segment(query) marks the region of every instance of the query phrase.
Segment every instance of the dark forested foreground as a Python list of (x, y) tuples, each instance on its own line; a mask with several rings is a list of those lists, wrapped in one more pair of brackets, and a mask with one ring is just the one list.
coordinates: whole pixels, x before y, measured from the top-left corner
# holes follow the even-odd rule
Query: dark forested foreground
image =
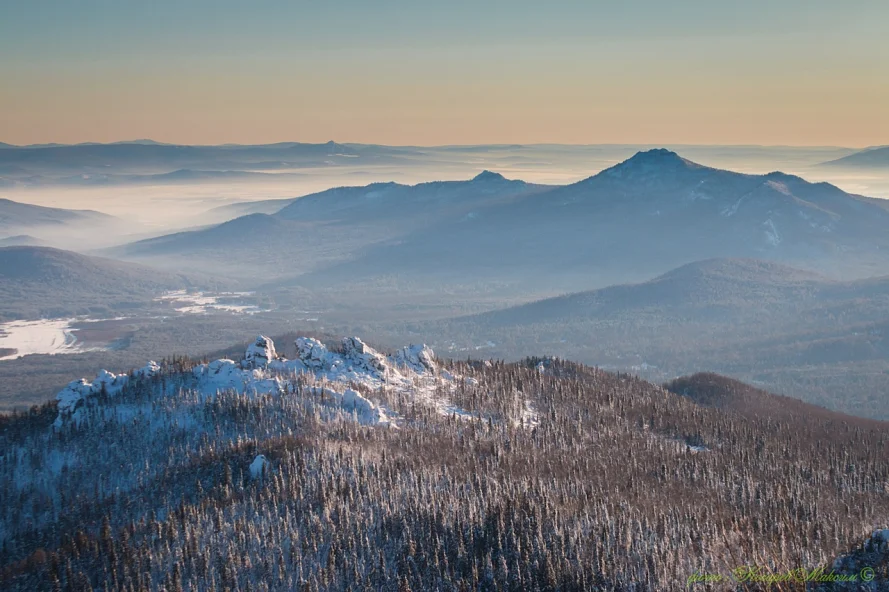
[[(521, 364), (436, 362), (416, 355), (389, 359), (347, 340), (351, 390), (339, 387), (318, 369), (339, 367), (310, 346), (301, 348), (305, 372), (272, 360), (275, 349), (250, 350), (241, 366), (252, 372), (253, 387), (209, 390), (194, 377), (232, 367), (173, 359), (151, 373), (132, 374), (124, 386), (108, 378), (93, 397), (66, 399), (0, 423), (0, 589), (5, 590), (657, 590), (746, 588), (728, 580), (734, 569), (748, 564), (774, 573), (813, 568), (874, 569), (871, 589), (886, 589), (887, 564), (882, 532), (868, 539), (889, 518), (889, 428), (882, 424), (773, 400), (780, 413), (771, 414), (769, 396), (757, 390), (755, 406), (726, 404), (739, 384), (711, 376), (670, 385), (678, 394), (641, 380), (555, 360), (528, 360)], [(414, 365), (399, 387), (391, 387), (386, 359)], [(724, 582), (688, 583), (694, 574), (721, 574)], [(366, 371), (385, 378), (375, 391), (361, 378)]]

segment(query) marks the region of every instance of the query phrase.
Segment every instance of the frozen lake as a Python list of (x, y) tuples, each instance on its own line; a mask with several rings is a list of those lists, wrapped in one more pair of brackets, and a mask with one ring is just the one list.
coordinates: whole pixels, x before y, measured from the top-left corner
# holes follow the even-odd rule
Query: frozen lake
[(11, 353), (4, 351), (0, 360), (9, 360), (32, 354), (46, 354), (73, 353), (87, 350), (78, 341), (75, 335), (75, 330), (70, 327), (74, 319), (46, 319), (33, 321), (13, 321), (0, 324), (0, 350), (15, 350)]

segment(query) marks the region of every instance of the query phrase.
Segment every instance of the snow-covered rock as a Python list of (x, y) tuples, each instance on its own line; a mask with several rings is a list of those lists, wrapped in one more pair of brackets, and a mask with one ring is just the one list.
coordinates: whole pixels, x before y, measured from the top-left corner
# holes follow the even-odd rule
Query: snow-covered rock
[(126, 384), (128, 380), (128, 376), (124, 374), (116, 375), (103, 369), (99, 373), (93, 383), (93, 388), (96, 393), (100, 393), (104, 389), (107, 394), (112, 396), (118, 394)]
[(254, 394), (265, 394), (279, 392), (282, 388), (281, 381), (276, 377), (271, 376), (261, 368), (253, 369), (243, 369), (240, 364), (228, 359), (219, 359), (206, 364), (198, 365), (193, 369), (193, 373), (198, 382), (196, 389), (207, 395), (212, 395), (220, 391), (227, 391), (231, 390)]
[(276, 360), (277, 356), (273, 340), (260, 334), (251, 345), (249, 345), (245, 353), (245, 356), (241, 364), (245, 368), (266, 368), (272, 361)]
[[(432, 406), (444, 415), (463, 414), (441, 396), (440, 387), (448, 385), (452, 388), (463, 378), (438, 370), (433, 350), (424, 345), (412, 345), (387, 356), (373, 349), (356, 336), (343, 339), (341, 353), (329, 351), (319, 340), (303, 337), (296, 340), (297, 360), (287, 360), (277, 354), (273, 340), (259, 335), (248, 348), (242, 361), (220, 359), (197, 365), (191, 371), (193, 381), (183, 384), (183, 388), (193, 389), (205, 396), (213, 396), (223, 391), (233, 391), (249, 395), (283, 395), (296, 392), (296, 380), (308, 380), (311, 388), (305, 403), (315, 408), (323, 418), (350, 417), (364, 425), (396, 425), (397, 415), (354, 388), (359, 384), (363, 393), (372, 393), (383, 388), (399, 390), (408, 393), (418, 401)], [(85, 380), (72, 382), (58, 394), (59, 414), (56, 423), (59, 428), (74, 417), (74, 425), (81, 425), (83, 401), (103, 390), (111, 396), (118, 394), (127, 383), (128, 376), (102, 371), (92, 383)], [(153, 361), (132, 373), (135, 378), (148, 378), (158, 374), (161, 368)]]
[(341, 405), (345, 412), (354, 412), (360, 423), (365, 424), (379, 424), (384, 422), (388, 422), (388, 418), (382, 409), (356, 391), (351, 389), (346, 389), (342, 395)]
[(55, 429), (60, 429), (66, 421), (72, 421), (76, 424), (80, 424), (82, 413), (82, 406), (87, 397), (93, 395), (92, 384), (85, 379), (71, 382), (56, 395), (58, 415), (54, 423)]
[(160, 372), (160, 366), (154, 361), (150, 361), (143, 368), (138, 369), (133, 372), (134, 376), (138, 378), (150, 378), (156, 375)]
[(343, 339), (344, 357), (353, 370), (360, 371), (365, 371), (382, 375), (388, 370), (388, 365), (386, 361), (386, 357), (367, 345), (359, 337), (348, 337)]
[(193, 374), (201, 383), (202, 387), (218, 390), (232, 389), (241, 390), (243, 389), (246, 374), (241, 370), (240, 366), (233, 361), (228, 359), (219, 359), (206, 364), (196, 366), (193, 370)]
[(395, 364), (399, 367), (406, 367), (415, 372), (421, 373), (426, 371), (434, 373), (438, 370), (434, 360), (434, 351), (425, 345), (411, 345), (398, 350), (395, 355)]
[(120, 393), (129, 380), (126, 374), (117, 375), (102, 369), (92, 383), (84, 379), (70, 382), (56, 396), (58, 415), (53, 425), (55, 429), (61, 429), (67, 422), (79, 426), (83, 419), (85, 404), (89, 398), (94, 397), (104, 392), (107, 396), (114, 396)]
[(260, 454), (255, 457), (255, 458), (249, 466), (250, 478), (255, 480), (262, 478), (266, 467), (270, 465), (270, 463), (264, 455)]
[(322, 369), (327, 365), (329, 369), (330, 359), (330, 353), (324, 345), (315, 338), (301, 337), (296, 340), (297, 353), (300, 360), (307, 368), (315, 370)]

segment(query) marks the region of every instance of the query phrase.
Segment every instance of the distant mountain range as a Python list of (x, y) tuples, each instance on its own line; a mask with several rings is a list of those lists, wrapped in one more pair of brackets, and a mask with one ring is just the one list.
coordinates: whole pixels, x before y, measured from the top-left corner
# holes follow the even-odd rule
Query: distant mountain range
[[(643, 279), (706, 256), (767, 259), (843, 278), (889, 274), (889, 211), (881, 201), (847, 193), (828, 183), (810, 183), (801, 178), (778, 172), (761, 175), (749, 175), (702, 166), (661, 148), (638, 154), (583, 181), (566, 186), (548, 187), (507, 180), (494, 173), (485, 173), (470, 181), (405, 186), (392, 183), (330, 190), (291, 201), (282, 200), (271, 221), (239, 217), (223, 227), (135, 243), (116, 252), (128, 257), (176, 256), (179, 262), (200, 255), (202, 265), (232, 263), (262, 279), (286, 278), (321, 286), (401, 277), (427, 285), (472, 282), (479, 278), (509, 284), (540, 287), (548, 284), (552, 291), (569, 291)], [(226, 233), (251, 248), (219, 251), (226, 243)], [(260, 210), (276, 209), (279, 203), (261, 202)]]
[(653, 150), (639, 154), (588, 179), (512, 202), (479, 208), (471, 218), (449, 221), (409, 236), (396, 245), (376, 247), (340, 271), (343, 277), (353, 277), (363, 269), (419, 272), (442, 269), (434, 265), (437, 254), (448, 253), (450, 271), (501, 274), (508, 268), (518, 275), (559, 272), (587, 278), (608, 277), (602, 286), (619, 279), (641, 278), (701, 258), (702, 254), (721, 257), (752, 257), (780, 261), (840, 275), (872, 274), (855, 268), (853, 261), (889, 272), (889, 212), (866, 198), (849, 194), (827, 183), (809, 183), (801, 178), (776, 172), (765, 175), (748, 175), (701, 166), (666, 150)]
[(870, 168), (889, 168), (889, 146), (876, 147), (868, 148), (844, 157), (823, 163), (822, 166), (831, 167)]
[(517, 180), (508, 180), (501, 174), (486, 170), (467, 181), (452, 181), (423, 183), (411, 186), (392, 182), (371, 184), (366, 186), (338, 187), (301, 197), (255, 201), (231, 204), (216, 208), (211, 211), (235, 216), (260, 213), (267, 214), (278, 214), (281, 219), (302, 220), (332, 220), (346, 216), (356, 222), (405, 214), (403, 208), (419, 213), (444, 210), (467, 205), (467, 198), (472, 199), (471, 206), (487, 202), (486, 198), (493, 196), (513, 197), (545, 189), (549, 186), (532, 184)]
[(332, 143), (314, 144), (291, 142), (263, 145), (239, 145), (193, 146), (166, 144), (148, 141), (107, 144), (88, 143), (73, 145), (40, 145), (20, 147), (7, 145), (0, 148), (0, 178), (6, 185), (66, 185), (138, 183), (157, 183), (208, 178), (257, 175), (264, 171), (280, 171), (295, 168), (325, 166), (338, 163), (363, 164), (398, 163), (407, 150), (391, 147)]
[[(281, 142), (270, 144), (179, 145), (147, 140), (135, 140), (105, 144), (92, 142), (71, 145), (41, 144), (18, 146), (0, 143), (0, 187), (35, 187), (143, 185), (220, 181), (295, 183), (305, 176), (320, 177), (332, 182), (341, 174), (361, 176), (370, 180), (399, 180), (386, 175), (399, 174), (414, 179), (428, 179), (431, 173), (459, 179), (475, 168), (508, 171), (534, 171), (551, 179), (576, 178), (583, 171), (599, 170), (650, 146), (640, 145), (554, 145), (398, 146), (330, 142), (320, 143)], [(714, 146), (683, 145), (672, 148), (694, 159), (716, 166), (757, 170), (770, 166), (796, 171), (854, 153), (853, 149), (833, 147)]]
[[(523, 196), (546, 191), (550, 187), (506, 179), (501, 175), (485, 171), (471, 180), (424, 183), (412, 186), (393, 183), (381, 183), (360, 187), (340, 187), (292, 200), (273, 200), (236, 206), (275, 212), (269, 213), (251, 213), (210, 228), (174, 234), (129, 244), (108, 252), (116, 256), (149, 260), (170, 264), (169, 257), (174, 255), (179, 265), (190, 260), (202, 268), (208, 265), (204, 261), (220, 263), (224, 260), (238, 264), (238, 268), (227, 267), (223, 272), (252, 274), (253, 278), (275, 279), (282, 273), (293, 276), (338, 262), (359, 257), (370, 245), (394, 241), (411, 232), (463, 217), (471, 217), (475, 208), (510, 202)], [(232, 252), (233, 240), (244, 246)]]
[(270, 173), (247, 171), (177, 169), (168, 173), (145, 174), (121, 174), (89, 173), (53, 178), (46, 178), (30, 177), (20, 184), (31, 185), (93, 186), (114, 185), (135, 185), (144, 184), (159, 185), (203, 181), (236, 180), (244, 180), (248, 179), (257, 180), (270, 179), (283, 180), (287, 179), (292, 180), (300, 176), (292, 173)]

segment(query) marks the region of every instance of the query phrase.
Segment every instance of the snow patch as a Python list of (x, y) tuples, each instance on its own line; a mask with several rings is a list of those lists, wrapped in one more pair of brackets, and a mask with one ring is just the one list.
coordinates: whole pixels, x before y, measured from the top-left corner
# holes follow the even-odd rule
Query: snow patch
[(721, 215), (724, 217), (730, 217), (736, 214), (744, 198), (742, 197), (737, 200), (734, 204), (726, 208), (721, 211)]
[(155, 301), (168, 302), (173, 305), (176, 311), (185, 314), (205, 314), (210, 312), (219, 311), (247, 314), (255, 314), (269, 311), (252, 304), (241, 304), (219, 301), (224, 300), (232, 300), (243, 299), (254, 296), (255, 292), (222, 292), (218, 293), (192, 292), (185, 290), (169, 291), (156, 298)]
[(791, 195), (791, 193), (787, 186), (783, 183), (775, 181), (767, 181), (766, 185), (775, 190), (785, 195)]
[(256, 480), (262, 478), (266, 469), (270, 464), (270, 463), (265, 456), (260, 454), (255, 457), (255, 458), (249, 466), (249, 470), (251, 479)]
[(766, 228), (765, 232), (766, 240), (770, 245), (774, 246), (778, 246), (782, 241), (775, 224), (770, 217), (763, 224)]

